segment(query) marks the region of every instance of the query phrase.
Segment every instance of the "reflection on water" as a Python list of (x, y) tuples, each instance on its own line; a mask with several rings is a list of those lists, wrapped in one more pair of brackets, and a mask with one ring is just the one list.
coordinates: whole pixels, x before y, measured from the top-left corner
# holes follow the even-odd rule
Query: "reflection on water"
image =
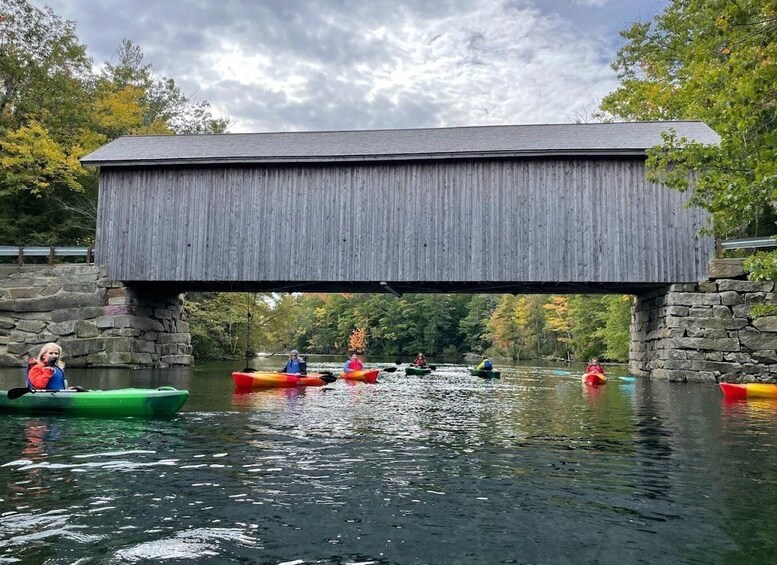
[[(776, 561), (777, 547), (772, 525), (777, 515), (777, 402), (727, 403), (715, 386), (620, 380), (614, 367), (609, 383), (600, 387), (585, 387), (576, 371), (554, 367), (507, 367), (498, 381), (471, 377), (464, 366), (442, 365), (428, 377), (383, 372), (377, 384), (341, 381), (322, 387), (235, 392), (229, 374), (244, 365), (223, 363), (176, 370), (68, 370), (69, 381), (90, 388), (172, 385), (192, 392), (179, 417), (167, 420), (0, 416), (0, 561), (40, 562), (129, 563), (157, 560), (278, 563), (488, 563), (511, 562), (564, 563), (597, 562), (747, 563)], [(19, 386), (18, 371), (0, 371), (1, 387)], [(315, 363), (316, 368), (339, 371), (339, 360)]]

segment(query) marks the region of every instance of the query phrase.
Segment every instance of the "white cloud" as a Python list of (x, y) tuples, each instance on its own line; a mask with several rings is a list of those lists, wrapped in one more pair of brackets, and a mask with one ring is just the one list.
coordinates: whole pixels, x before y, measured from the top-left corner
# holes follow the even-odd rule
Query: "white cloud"
[(617, 33), (629, 21), (645, 17), (636, 7), (651, 13), (646, 0), (578, 0), (574, 3), (520, 0), (448, 0), (444, 2), (372, 0), (265, 0), (261, 2), (190, 0), (159, 2), (144, 0), (93, 3), (88, 0), (54, 0), (51, 5), (58, 14), (77, 21), (79, 35), (97, 61), (107, 59), (125, 36), (139, 44), (156, 71), (174, 78), (184, 92), (209, 101), (215, 110), (234, 119), (233, 131), (258, 131), (377, 128), (514, 123), (562, 122), (595, 108), (599, 99), (617, 85), (609, 63), (615, 56)]

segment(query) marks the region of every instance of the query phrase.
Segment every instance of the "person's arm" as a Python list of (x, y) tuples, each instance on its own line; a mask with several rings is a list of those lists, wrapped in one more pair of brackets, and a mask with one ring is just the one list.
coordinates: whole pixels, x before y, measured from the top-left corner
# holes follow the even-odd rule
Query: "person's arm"
[(307, 373), (307, 367), (306, 363), (301, 357), (299, 361), (300, 375), (306, 375)]
[(29, 381), (35, 389), (45, 389), (50, 379), (54, 372), (54, 368), (45, 366), (41, 363), (37, 362), (30, 365), (27, 377)]

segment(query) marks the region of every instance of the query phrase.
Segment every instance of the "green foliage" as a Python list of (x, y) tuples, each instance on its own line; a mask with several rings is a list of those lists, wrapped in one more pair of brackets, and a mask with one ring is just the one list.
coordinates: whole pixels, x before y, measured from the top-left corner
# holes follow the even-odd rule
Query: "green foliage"
[(74, 22), (63, 20), (49, 8), (37, 9), (27, 0), (0, 0), (0, 177), (0, 243), (9, 245), (30, 244), (93, 244), (96, 221), (97, 185), (95, 170), (83, 170), (78, 160), (87, 153), (122, 135), (145, 133), (221, 133), (227, 128), (227, 121), (212, 117), (207, 101), (197, 102), (183, 95), (172, 79), (155, 75), (150, 65), (143, 64), (143, 55), (139, 47), (126, 39), (119, 47), (116, 64), (106, 64), (104, 72), (99, 75), (94, 72), (85, 47), (77, 38)]
[[(690, 204), (709, 210), (712, 220), (710, 231), (720, 237), (741, 237), (758, 234), (759, 229), (774, 234), (774, 208), (777, 198), (777, 99), (774, 88), (777, 77), (777, 7), (771, 0), (674, 0), (650, 23), (636, 24), (622, 34), (628, 43), (619, 51), (613, 67), (619, 72), (621, 87), (603, 99), (601, 109), (611, 115), (629, 120), (680, 119), (701, 119), (721, 135), (720, 146), (703, 146), (668, 134), (664, 146), (650, 151), (648, 162), (651, 180), (663, 182), (677, 190), (692, 190)], [(763, 275), (773, 279), (777, 273), (771, 254), (764, 254), (750, 264)]]
[[(399, 299), (387, 294), (230, 294), (192, 293), (186, 298), (195, 356), (199, 358), (214, 356), (242, 356), (245, 350), (284, 351), (293, 347), (308, 353), (348, 354), (355, 334), (367, 336), (365, 351), (371, 356), (409, 357), (421, 352), (446, 359), (456, 359), (466, 352), (475, 352), (516, 359), (536, 359), (544, 356), (583, 359), (595, 355), (611, 360), (625, 361), (628, 352), (630, 309), (628, 296), (587, 296), (553, 297), (545, 295), (405, 295)], [(558, 304), (564, 304), (564, 331), (557, 337), (548, 322), (548, 304), (552, 304), (556, 316)]]
[(603, 340), (606, 347), (603, 357), (610, 360), (619, 361), (628, 361), (630, 342), (630, 333), (629, 329), (631, 318), (632, 298), (627, 295), (608, 295), (602, 298), (604, 309), (598, 311), (598, 318), (603, 325), (596, 331), (595, 335)]

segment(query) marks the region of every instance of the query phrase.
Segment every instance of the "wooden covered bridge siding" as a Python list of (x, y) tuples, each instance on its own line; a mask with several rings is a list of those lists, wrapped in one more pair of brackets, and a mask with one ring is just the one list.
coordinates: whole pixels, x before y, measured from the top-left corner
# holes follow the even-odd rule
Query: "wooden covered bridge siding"
[[(349, 133), (383, 135), (387, 132), (328, 132), (332, 143), (353, 144), (355, 149), (334, 154), (322, 143), (305, 151), (306, 134), (256, 134), (256, 154), (245, 156), (207, 154), (207, 146), (192, 158), (185, 140), (169, 139), (171, 155), (143, 155), (143, 141), (168, 143), (158, 138), (133, 138), (134, 146), (88, 157), (84, 162), (101, 165), (97, 259), (115, 280), (166, 285), (179, 290), (385, 291), (387, 285), (397, 291), (520, 292), (625, 292), (640, 294), (669, 283), (697, 281), (703, 278), (713, 249), (713, 240), (697, 235), (704, 218), (702, 212), (684, 207), (685, 195), (645, 181), (645, 148), (660, 142), (659, 131), (690, 124), (714, 136), (703, 124), (684, 122), (675, 124), (596, 124), (568, 126), (576, 146), (546, 149), (529, 146), (553, 126), (518, 126), (522, 146), (497, 149), (482, 140), (497, 134), (509, 140), (503, 128), (460, 128), (468, 151), (434, 152), (436, 131), (455, 138), (457, 130), (394, 130), (409, 136), (411, 148), (417, 132), (425, 132), (428, 148), (366, 155)], [(579, 128), (601, 127), (599, 136), (616, 138), (610, 144), (622, 143), (622, 126), (633, 137), (636, 125), (650, 130), (639, 139), (646, 147), (584, 147), (574, 136)], [(299, 156), (277, 156), (273, 143), (284, 135), (300, 142)]]

